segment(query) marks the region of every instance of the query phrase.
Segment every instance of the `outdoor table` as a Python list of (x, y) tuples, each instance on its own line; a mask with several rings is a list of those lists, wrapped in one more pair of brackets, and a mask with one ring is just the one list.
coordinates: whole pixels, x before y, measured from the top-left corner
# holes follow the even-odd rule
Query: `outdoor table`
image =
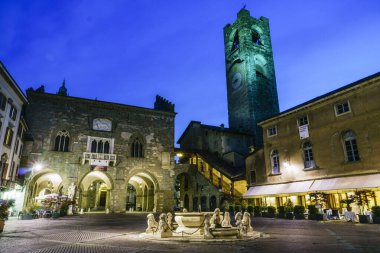
[(350, 221), (354, 222), (357, 221), (356, 215), (355, 212), (351, 211), (346, 211), (344, 214), (344, 218), (346, 221)]
[(328, 219), (330, 219), (332, 215), (332, 209), (328, 209), (327, 211), (326, 209), (326, 215)]
[(371, 211), (367, 211), (366, 210), (365, 215), (369, 216), (370, 222), (371, 223), (373, 223), (372, 212)]

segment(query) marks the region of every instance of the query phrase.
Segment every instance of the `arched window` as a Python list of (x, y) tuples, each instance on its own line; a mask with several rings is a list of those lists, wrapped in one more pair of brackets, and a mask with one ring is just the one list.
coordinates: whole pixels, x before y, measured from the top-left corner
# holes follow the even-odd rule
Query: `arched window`
[(277, 150), (273, 150), (271, 153), (271, 160), (272, 170), (272, 174), (279, 174), (280, 172), (280, 166), (279, 159), (279, 155)]
[(136, 157), (140, 158), (144, 157), (143, 150), (143, 146), (139, 139), (137, 138), (136, 137), (132, 143), (131, 148), (131, 157)]
[(349, 162), (357, 161), (360, 160), (357, 144), (356, 140), (356, 136), (354, 132), (350, 131), (348, 131), (343, 135), (344, 147), (346, 158), (346, 160)]
[(97, 141), (95, 140), (94, 139), (91, 143), (91, 152), (93, 153), (97, 153)]
[(238, 31), (236, 31), (233, 42), (232, 46), (231, 51), (235, 51), (234, 50), (239, 48), (239, 38)]
[(106, 141), (104, 144), (104, 153), (109, 154), (110, 152), (110, 145), (109, 141)]
[(304, 167), (307, 168), (313, 168), (315, 167), (315, 163), (313, 155), (312, 146), (310, 142), (305, 142), (302, 147), (303, 148), (304, 162)]
[(254, 31), (252, 33), (252, 42), (257, 45), (263, 45), (262, 41), (258, 32)]
[(69, 151), (68, 149), (70, 138), (69, 133), (65, 130), (61, 130), (63, 131), (59, 131), (55, 139), (55, 143), (54, 150), (57, 151), (63, 152), (67, 152)]

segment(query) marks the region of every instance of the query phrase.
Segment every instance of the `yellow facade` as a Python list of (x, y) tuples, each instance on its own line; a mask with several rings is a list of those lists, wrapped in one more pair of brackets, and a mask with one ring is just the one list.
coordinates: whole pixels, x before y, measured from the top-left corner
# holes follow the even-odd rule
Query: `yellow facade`
[[(342, 208), (341, 200), (358, 190), (366, 189), (377, 192), (376, 197), (370, 200), (370, 205), (380, 204), (379, 200), (380, 182), (364, 182), (360, 183), (361, 178), (371, 179), (380, 176), (380, 157), (378, 153), (380, 149), (380, 75), (379, 73), (354, 83), (283, 112), (277, 116), (264, 121), (260, 123), (263, 129), (264, 148), (249, 154), (246, 159), (246, 176), (251, 187), (245, 195), (246, 198), (256, 198), (268, 202), (267, 197), (276, 197), (276, 206), (284, 203), (283, 197), (291, 198), (292, 202), (305, 205), (310, 204), (309, 193), (317, 192), (313, 189), (317, 188), (328, 195), (327, 208)], [(351, 186), (349, 182), (345, 182), (345, 178), (352, 178), (356, 183)], [(262, 192), (258, 196), (255, 192), (260, 185)], [(281, 186), (287, 191), (281, 193)], [(278, 192), (270, 190), (278, 187)], [(358, 177), (364, 175), (374, 175), (365, 177)], [(262, 188), (266, 186), (272, 188)]]

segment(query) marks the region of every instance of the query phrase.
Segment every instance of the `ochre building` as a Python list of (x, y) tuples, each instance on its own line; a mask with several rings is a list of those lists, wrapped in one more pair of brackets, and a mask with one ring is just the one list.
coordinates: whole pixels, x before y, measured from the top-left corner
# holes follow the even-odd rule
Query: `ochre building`
[[(250, 187), (244, 196), (252, 201), (257, 205), (270, 206), (282, 206), (289, 198), (294, 204), (307, 205), (313, 203), (313, 197), (316, 193), (324, 198), (323, 208), (341, 209), (346, 207), (341, 201), (354, 196), (356, 191), (369, 191), (369, 205), (364, 205), (365, 209), (373, 205), (380, 204), (380, 158), (377, 154), (380, 150), (380, 72), (373, 75), (306, 102), (259, 123), (263, 130), (264, 147), (251, 153), (246, 159), (246, 175)], [(357, 204), (352, 204), (354, 211), (359, 212)]]

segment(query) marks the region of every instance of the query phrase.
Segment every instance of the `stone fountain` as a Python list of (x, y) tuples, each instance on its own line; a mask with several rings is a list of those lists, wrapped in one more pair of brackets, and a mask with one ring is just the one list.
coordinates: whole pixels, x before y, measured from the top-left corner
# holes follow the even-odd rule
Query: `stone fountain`
[(235, 215), (235, 226), (232, 227), (229, 213), (225, 211), (224, 216), (220, 211), (217, 207), (214, 212), (181, 212), (175, 213), (175, 218), (174, 218), (178, 225), (178, 226), (175, 230), (172, 221), (172, 213), (165, 214), (161, 214), (159, 218), (159, 222), (155, 222), (153, 214), (148, 215), (146, 234), (153, 234), (155, 238), (168, 238), (172, 239), (177, 238), (199, 239), (204, 240), (217, 239), (230, 239), (234, 240), (239, 239), (253, 239), (261, 236), (261, 233), (253, 231), (250, 215), (247, 211), (243, 213), (239, 212)]

